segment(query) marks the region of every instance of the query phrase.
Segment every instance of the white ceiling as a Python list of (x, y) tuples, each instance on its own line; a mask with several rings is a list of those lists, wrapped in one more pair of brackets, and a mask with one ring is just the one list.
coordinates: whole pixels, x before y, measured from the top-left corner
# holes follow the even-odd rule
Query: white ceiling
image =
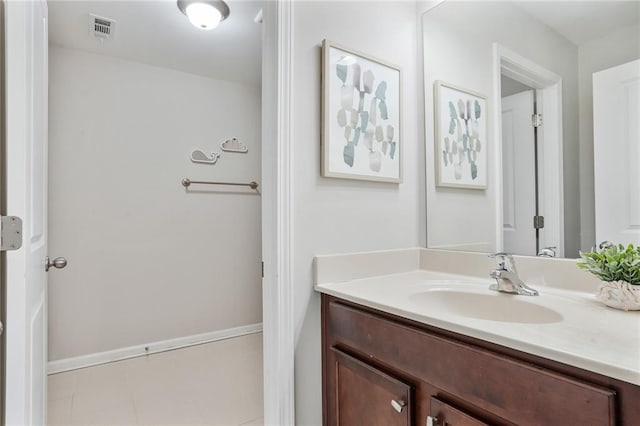
[[(69, 0), (49, 0), (49, 31), (50, 43), (116, 57), (219, 79), (254, 85), (260, 85), (261, 59), (261, 24), (254, 23), (254, 18), (261, 8), (261, 2), (253, 0), (226, 0), (231, 10), (230, 16), (215, 29), (208, 31), (195, 28), (179, 10), (175, 0), (139, 0), (117, 1)], [(115, 38), (102, 42), (89, 34), (89, 13), (117, 20)]]
[(640, 23), (640, 0), (617, 1), (611, 0), (592, 1), (517, 1), (515, 4), (578, 46), (590, 41), (603, 37), (617, 29)]

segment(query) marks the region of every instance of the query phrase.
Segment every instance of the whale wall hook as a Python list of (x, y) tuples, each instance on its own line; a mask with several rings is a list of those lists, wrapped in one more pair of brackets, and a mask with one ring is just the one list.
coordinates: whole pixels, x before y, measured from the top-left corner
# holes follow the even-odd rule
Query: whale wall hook
[(210, 157), (201, 150), (192, 150), (190, 158), (193, 163), (210, 164), (215, 164), (218, 160), (221, 154), (213, 151)]

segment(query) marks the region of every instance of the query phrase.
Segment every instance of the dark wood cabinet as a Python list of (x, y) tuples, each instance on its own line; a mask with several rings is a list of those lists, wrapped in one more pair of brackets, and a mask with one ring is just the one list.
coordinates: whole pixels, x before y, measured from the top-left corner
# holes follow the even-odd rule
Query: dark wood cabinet
[[(521, 425), (574, 425), (587, 426), (640, 425), (640, 387), (570, 366), (377, 311), (323, 294), (322, 306), (324, 425), (426, 425), (429, 417), (440, 426)], [(404, 404), (401, 410), (397, 410), (398, 404)]]
[(334, 366), (335, 374), (333, 386), (335, 390), (334, 409), (335, 417), (329, 420), (329, 424), (336, 425), (407, 426), (413, 424), (411, 415), (412, 409), (411, 399), (412, 395), (411, 386), (371, 366), (332, 347), (329, 355)]
[(455, 407), (442, 401), (435, 397), (430, 397), (430, 412), (431, 422), (427, 421), (427, 425), (440, 426), (438, 425), (459, 426), (488, 426), (490, 425), (468, 414), (463, 412)]

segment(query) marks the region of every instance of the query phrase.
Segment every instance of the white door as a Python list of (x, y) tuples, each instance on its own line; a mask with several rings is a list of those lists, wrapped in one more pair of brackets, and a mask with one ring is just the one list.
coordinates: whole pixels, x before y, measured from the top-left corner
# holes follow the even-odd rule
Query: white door
[(502, 98), (502, 148), (503, 192), (503, 233), (504, 241), (503, 250), (510, 253), (522, 255), (536, 255), (536, 234), (533, 225), (533, 218), (535, 214), (535, 161), (534, 130), (531, 122), (531, 118), (534, 111), (534, 94), (533, 89)]
[(47, 252), (47, 133), (48, 49), (47, 6), (44, 0), (5, 2), (6, 44), (7, 174), (7, 214), (23, 218), (23, 246), (20, 250), (7, 252), (6, 397), (6, 424), (11, 425), (42, 425), (45, 421), (46, 402), (47, 310), (45, 259)]
[(596, 242), (608, 241), (626, 244), (640, 244), (640, 59), (602, 71), (593, 74), (594, 151), (595, 208), (596, 226)]

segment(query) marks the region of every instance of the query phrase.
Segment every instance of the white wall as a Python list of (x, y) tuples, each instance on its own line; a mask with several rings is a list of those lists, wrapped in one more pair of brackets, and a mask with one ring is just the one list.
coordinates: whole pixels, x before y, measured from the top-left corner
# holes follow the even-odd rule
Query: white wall
[[(416, 6), (414, 2), (334, 2), (319, 1), (315, 2), (296, 2), (294, 9), (294, 62), (293, 137), (294, 141), (292, 183), (294, 209), (293, 220), (293, 281), (295, 289), (296, 354), (295, 359), (296, 425), (321, 425), (321, 374), (320, 297), (312, 288), (312, 262), (314, 254), (322, 254), (408, 247), (424, 244), (424, 182), (422, 140), (418, 136), (418, 123), (422, 100), (418, 89), (417, 61)], [(403, 157), (404, 181), (401, 185), (320, 178), (321, 82), (321, 43), (325, 38), (400, 65), (403, 71)]]
[[(492, 44), (497, 42), (563, 77), (563, 101), (565, 244), (566, 255), (577, 254), (580, 216), (578, 194), (578, 130), (576, 105), (578, 97), (577, 78), (577, 49), (573, 44), (511, 4), (503, 2), (456, 2), (448, 1), (426, 12), (423, 22), (424, 65), (426, 78), (425, 87), (426, 91), (427, 193), (428, 247), (459, 245), (495, 248), (495, 181), (493, 173), (489, 174), (487, 191), (435, 187), (434, 138), (433, 81), (440, 80), (490, 96), (493, 91), (493, 63)], [(490, 170), (494, 167), (496, 133), (490, 120), (488, 131), (488, 166)], [(490, 118), (495, 113), (488, 104)]]
[[(261, 286), (260, 197), (247, 188), (236, 191), (198, 186), (188, 193), (180, 184), (181, 178), (240, 181), (260, 180), (260, 89), (59, 47), (50, 48), (50, 150), (49, 157), (50, 201), (50, 255), (67, 257), (68, 268), (49, 272), (49, 359), (53, 360), (261, 322)], [(218, 150), (220, 141), (236, 136), (249, 147), (249, 154), (224, 153), (216, 165), (197, 165), (188, 161), (191, 149)]]
[(581, 45), (578, 50), (579, 72), (579, 87), (580, 103), (579, 107), (580, 121), (580, 200), (581, 222), (581, 250), (589, 251), (594, 244), (601, 242), (595, 242), (595, 210), (594, 187), (593, 124), (592, 75), (596, 72), (640, 58), (640, 25), (621, 28), (605, 37)]

